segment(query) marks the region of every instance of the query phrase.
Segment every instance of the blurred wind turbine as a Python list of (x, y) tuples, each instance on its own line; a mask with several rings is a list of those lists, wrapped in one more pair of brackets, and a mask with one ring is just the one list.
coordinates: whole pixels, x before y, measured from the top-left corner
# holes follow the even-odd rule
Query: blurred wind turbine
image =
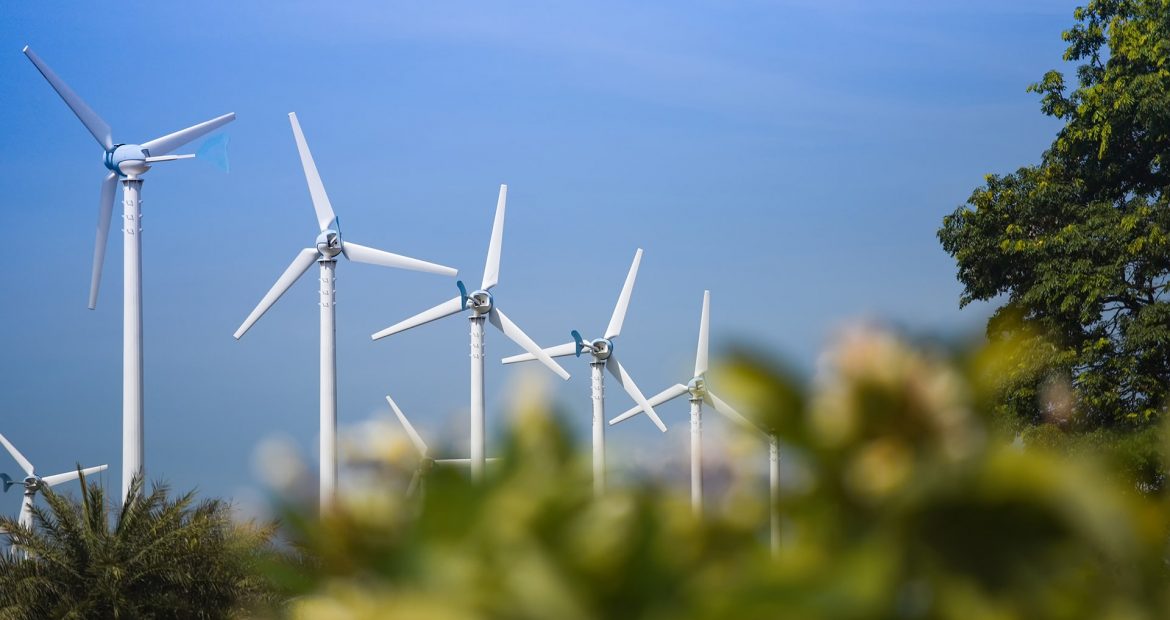
[[(417, 493), (425, 493), (425, 479), (434, 465), (464, 465), (469, 466), (472, 462), (470, 458), (458, 458), (436, 459), (431, 457), (427, 445), (399, 407), (391, 397), (387, 394), (386, 399), (400, 422), (403, 426), (412, 444), (418, 453), (420, 458), (419, 462), (407, 488), (407, 496), (411, 497)], [(487, 458), (487, 462), (495, 462), (496, 458)]]
[[(589, 341), (583, 340), (578, 330), (571, 331), (574, 341), (547, 349), (543, 352), (552, 357), (575, 355), (579, 358), (584, 350), (591, 354), (593, 419), (592, 423), (593, 439), (593, 478), (595, 495), (603, 493), (605, 488), (604, 409), (604, 376), (602, 369), (607, 369), (637, 404), (634, 411), (645, 411), (662, 432), (666, 432), (666, 427), (653, 409), (653, 403), (647, 400), (613, 353), (613, 340), (619, 336), (629, 304), (643, 252), (638, 248), (610, 320), (603, 337)], [(534, 360), (533, 354), (520, 354), (503, 359), (504, 364)]]
[[(770, 480), (771, 532), (773, 551), (777, 550), (779, 538), (779, 516), (776, 509), (779, 491), (779, 454), (777, 437), (765, 432), (709, 390), (705, 376), (708, 369), (709, 349), (710, 291), (704, 291), (694, 375), (686, 385), (679, 384), (669, 387), (649, 399), (650, 404), (655, 406), (663, 404), (685, 394), (689, 394), (691, 417), (691, 489), (692, 507), (695, 514), (701, 514), (703, 501), (702, 457), (702, 406), (704, 402), (711, 405), (715, 410), (740, 426), (760, 432), (768, 438), (770, 450), (769, 476)], [(612, 419), (610, 425), (624, 421), (638, 414), (643, 409), (635, 407)]]
[(110, 126), (103, 120), (26, 45), (23, 52), (100, 144), (104, 152), (104, 165), (109, 171), (102, 181), (88, 307), (93, 310), (96, 306), (117, 184), (121, 181), (124, 198), (124, 243), (123, 450), (122, 497), (126, 498), (132, 477), (143, 470), (143, 369), (141, 275), (141, 199), (142, 177), (154, 163), (192, 158), (196, 155), (172, 155), (173, 151), (233, 120), (235, 115), (230, 113), (138, 145), (115, 143)]
[(496, 307), (491, 289), (498, 285), (506, 202), (507, 186), (501, 184), (483, 277), (480, 289), (469, 293), (462, 281), (457, 282), (460, 295), (372, 335), (374, 341), (470, 309), (469, 321), (471, 326), (470, 449), (472, 478), (477, 481), (482, 480), (485, 460), (484, 385), (484, 324), (485, 318), (506, 336), (528, 351), (566, 381), (570, 375), (500, 310)]
[(452, 276), (458, 274), (455, 269), (391, 253), (342, 240), (338, 219), (333, 210), (295, 114), (290, 112), (289, 117), (316, 214), (320, 232), (314, 246), (301, 251), (236, 331), (234, 337), (240, 339), (262, 315), (316, 262), (320, 269), (320, 490), (319, 500), (322, 511), (333, 504), (337, 477), (336, 431), (336, 364), (334, 290), (334, 272), (339, 254), (351, 260), (364, 263)]
[(43, 477), (35, 475), (33, 464), (11, 444), (1, 433), (0, 442), (17, 462), (27, 475), (22, 481), (15, 481), (6, 474), (0, 474), (5, 493), (14, 485), (24, 485), (24, 497), (18, 521), (21, 526), (28, 528), (32, 528), (32, 507), (36, 493), (45, 488), (77, 479), (83, 474), (89, 475), (106, 470), (108, 465), (102, 465)]

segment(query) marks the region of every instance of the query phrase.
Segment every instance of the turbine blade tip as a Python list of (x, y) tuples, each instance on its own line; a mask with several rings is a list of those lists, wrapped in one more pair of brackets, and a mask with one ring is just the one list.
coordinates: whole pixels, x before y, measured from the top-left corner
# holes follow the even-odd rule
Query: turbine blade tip
[(30, 47), (29, 45), (25, 45), (22, 49), (22, 53), (26, 54), (30, 51)]

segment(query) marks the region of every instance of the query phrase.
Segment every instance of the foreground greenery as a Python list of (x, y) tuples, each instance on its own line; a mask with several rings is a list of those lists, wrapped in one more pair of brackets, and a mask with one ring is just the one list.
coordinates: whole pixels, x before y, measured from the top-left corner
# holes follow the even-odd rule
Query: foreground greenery
[[(1015, 386), (1005, 391), (999, 405), (1026, 432), (1029, 426), (1052, 423), (1051, 404), (1062, 397), (1061, 386), (1068, 384), (1077, 416), (1058, 423), (1096, 434), (1087, 442), (1128, 441), (1127, 433), (1160, 423), (1170, 394), (1170, 49), (1170, 3), (1165, 0), (1094, 0), (1076, 11), (1076, 24), (1063, 35), (1069, 45), (1063, 59), (1078, 64), (1076, 86), (1070, 86), (1061, 72), (1051, 71), (1030, 88), (1041, 95), (1042, 112), (1063, 122), (1062, 129), (1039, 163), (1005, 175), (989, 175), (964, 206), (945, 218), (939, 234), (943, 246), (958, 262), (958, 276), (965, 288), (961, 304), (977, 300), (1005, 300), (986, 329), (992, 340), (1033, 339), (1028, 351), (1031, 374), (1017, 374)], [(1140, 438), (1125, 450), (1140, 449)]]
[(134, 480), (126, 502), (117, 507), (114, 514), (101, 486), (83, 479), (80, 500), (45, 489), (40, 492), (45, 507), (33, 507), (34, 528), (24, 529), (12, 518), (0, 518), (0, 529), (7, 531), (17, 553), (0, 557), (0, 619), (96, 618), (221, 618), (238, 616), (261, 603), (271, 604), (267, 582), (258, 573), (259, 560), (265, 555), (271, 529), (235, 526), (230, 519), (230, 506), (218, 500), (195, 501), (193, 492), (172, 498), (166, 485), (157, 485), (147, 494), (141, 478)]
[[(601, 499), (592, 498), (588, 464), (538, 397), (517, 405), (503, 460), (481, 488), (467, 484), (464, 472), (433, 469), (422, 504), (405, 501), (401, 492), (414, 464), (397, 460), (408, 451), (388, 444), (380, 449), (388, 466), (346, 495), (345, 505), (318, 521), (313, 507), (286, 510), (285, 523), (297, 552), (268, 570), (289, 601), (269, 614), (303, 619), (414, 618), (460, 619), (721, 618), (1157, 619), (1170, 607), (1166, 559), (1170, 505), (1160, 492), (1137, 492), (1131, 470), (1088, 449), (1074, 460), (1039, 443), (1022, 447), (994, 421), (1003, 378), (1016, 366), (1021, 352), (994, 347), (958, 357), (919, 349), (884, 331), (855, 331), (827, 355), (822, 374), (806, 390), (765, 360), (748, 356), (734, 357), (714, 381), (761, 425), (781, 437), (786, 474), (780, 508), (785, 532), (778, 557), (771, 557), (766, 538), (769, 505), (762, 473), (765, 451), (734, 455), (730, 462), (750, 465), (711, 498), (705, 519), (693, 517), (686, 494), (654, 483), (618, 487)], [(763, 438), (748, 430), (732, 446), (762, 446)], [(1162, 453), (1168, 446), (1161, 432), (1150, 439)]]

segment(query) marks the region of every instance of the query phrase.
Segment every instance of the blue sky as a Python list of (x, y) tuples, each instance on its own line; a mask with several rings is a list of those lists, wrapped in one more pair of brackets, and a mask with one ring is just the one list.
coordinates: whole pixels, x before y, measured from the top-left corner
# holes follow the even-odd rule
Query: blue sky
[[(315, 462), (318, 346), (315, 278), (305, 277), (238, 343), (230, 335), (299, 249), (311, 244), (318, 233), (286, 115), (296, 110), (348, 240), (457, 267), (468, 281), (480, 278), (499, 183), (510, 185), (499, 303), (538, 343), (556, 345), (575, 327), (588, 334), (604, 327), (635, 248), (646, 252), (619, 347), (624, 363), (647, 394), (689, 376), (703, 288), (712, 289), (712, 347), (751, 343), (808, 368), (835, 329), (854, 317), (879, 317), (928, 332), (961, 333), (980, 329), (988, 307), (959, 308), (953, 263), (934, 239), (941, 217), (963, 202), (987, 172), (1005, 172), (1035, 161), (1058, 129), (1024, 87), (1061, 62), (1060, 32), (1072, 24), (1073, 2), (796, 2), (510, 3), (254, 2), (55, 4), (9, 2), (0, 7), (0, 157), (9, 180), (0, 207), (9, 238), (6, 355), (0, 358), (0, 428), (45, 474), (108, 461), (110, 489), (118, 489), (121, 447), (121, 239), (114, 227), (97, 311), (85, 309), (100, 179), (100, 149), (19, 50), (28, 43), (111, 125), (119, 142), (141, 142), (232, 110), (230, 175), (198, 161), (156, 166), (143, 187), (147, 464), (150, 475), (215, 495), (242, 496), (257, 484), (251, 463), (256, 445), (267, 436), (286, 436)], [(343, 262), (338, 269), (339, 418), (344, 426), (384, 411), (387, 391), (432, 435), (466, 442), (467, 324), (456, 317), (372, 344), (369, 334), (454, 295), (452, 279)], [(664, 438), (648, 423), (628, 423), (611, 430), (611, 453), (660, 454), (674, 450), (686, 433), (685, 402), (659, 411), (673, 430)], [(573, 379), (553, 392), (583, 439), (589, 426), (588, 367), (569, 359)], [(507, 387), (520, 370), (491, 365), (487, 376), (490, 425), (500, 428)], [(489, 361), (518, 351), (515, 346), (489, 331)], [(0, 496), (0, 510), (16, 514), (19, 496)], [(610, 411), (626, 409), (626, 396), (611, 388)], [(18, 470), (2, 456), (0, 471)]]

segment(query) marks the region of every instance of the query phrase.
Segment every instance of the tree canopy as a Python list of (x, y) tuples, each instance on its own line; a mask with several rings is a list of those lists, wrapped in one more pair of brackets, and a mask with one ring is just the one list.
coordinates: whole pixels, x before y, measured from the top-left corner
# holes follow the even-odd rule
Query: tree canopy
[(964, 205), (945, 217), (938, 234), (944, 249), (956, 259), (963, 288), (961, 306), (976, 300), (1004, 300), (987, 325), (989, 338), (1030, 343), (1026, 369), (1003, 394), (1001, 406), (1014, 421), (1035, 424), (1050, 420), (1061, 381), (1068, 384), (1074, 415), (1057, 422), (1084, 430), (1124, 430), (1148, 426), (1165, 412), (1170, 388), (1170, 99), (1170, 3), (1165, 0), (1096, 0), (1076, 10), (1074, 26), (1063, 34), (1068, 46), (1063, 59), (1077, 64), (1075, 86), (1068, 85), (1063, 73), (1053, 70), (1028, 89), (1040, 95), (1042, 112), (1064, 124), (1038, 163), (1005, 175), (990, 174)]
[(193, 492), (172, 498), (166, 485), (157, 485), (147, 494), (140, 476), (133, 481), (127, 498), (112, 515), (101, 485), (83, 480), (80, 500), (58, 494), (47, 488), (41, 491), (46, 508), (33, 506), (33, 528), (25, 528), (11, 518), (0, 517), (0, 529), (6, 530), (17, 553), (0, 556), (0, 619), (82, 618), (227, 618), (265, 600), (269, 592), (265, 581), (256, 575), (258, 562), (263, 558), (272, 528), (247, 528), (232, 524), (228, 504), (218, 500), (195, 501)]

